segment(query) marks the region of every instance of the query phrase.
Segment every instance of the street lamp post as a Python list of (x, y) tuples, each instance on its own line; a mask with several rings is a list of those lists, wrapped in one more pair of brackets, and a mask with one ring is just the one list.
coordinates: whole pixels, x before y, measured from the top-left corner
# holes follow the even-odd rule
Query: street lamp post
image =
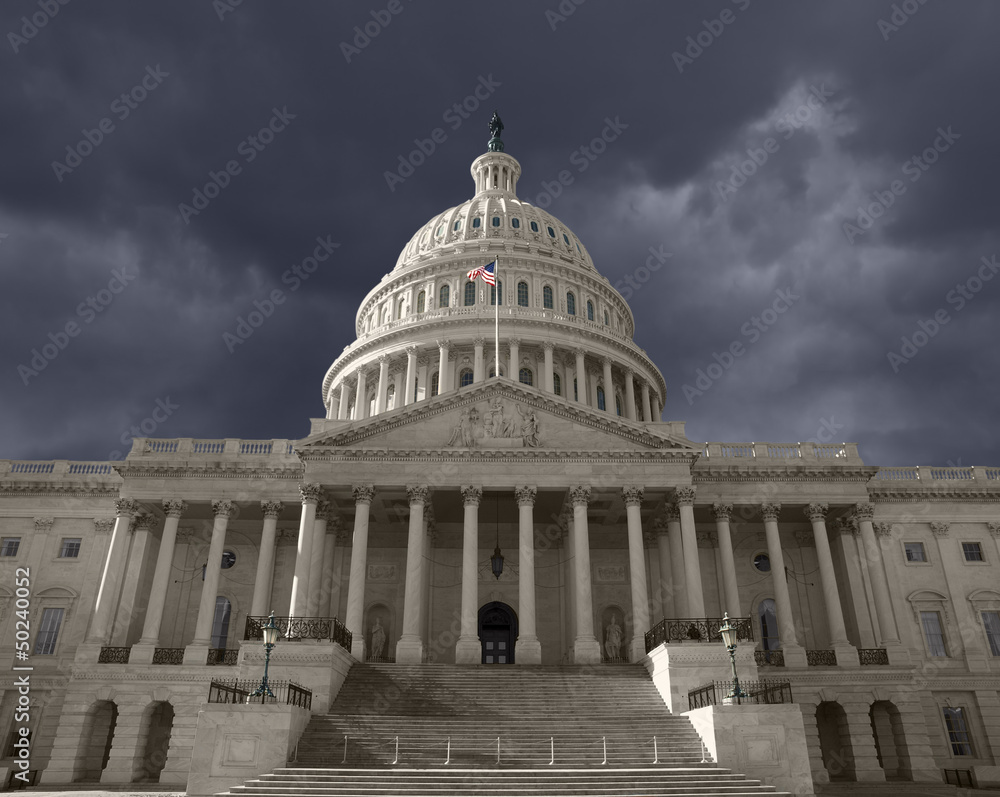
[(730, 656), (733, 679), (733, 690), (728, 696), (730, 699), (735, 698), (738, 705), (741, 705), (741, 698), (747, 695), (740, 688), (735, 660), (735, 656), (737, 647), (737, 633), (736, 628), (729, 623), (728, 613), (724, 613), (723, 622), (719, 629), (723, 641)]
[(271, 690), (268, 683), (268, 672), (270, 655), (277, 642), (279, 635), (279, 630), (274, 621), (273, 610), (270, 614), (268, 624), (262, 627), (263, 644), (265, 651), (265, 664), (263, 676), (260, 686), (255, 690), (251, 697), (258, 697), (275, 699), (275, 695)]

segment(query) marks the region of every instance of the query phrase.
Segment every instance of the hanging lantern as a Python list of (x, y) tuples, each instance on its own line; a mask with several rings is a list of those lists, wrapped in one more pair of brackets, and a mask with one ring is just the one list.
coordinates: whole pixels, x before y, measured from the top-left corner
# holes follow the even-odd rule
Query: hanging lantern
[(493, 573), (498, 581), (503, 571), (504, 558), (498, 545), (490, 559)]

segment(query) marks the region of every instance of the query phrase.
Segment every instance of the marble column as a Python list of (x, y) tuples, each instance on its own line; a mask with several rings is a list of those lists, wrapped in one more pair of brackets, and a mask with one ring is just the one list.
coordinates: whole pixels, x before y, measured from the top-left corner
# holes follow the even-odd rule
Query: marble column
[(378, 383), (375, 400), (375, 415), (379, 415), (386, 411), (386, 397), (389, 381), (389, 359), (387, 354), (382, 354), (378, 356), (379, 372)]
[(611, 414), (616, 414), (615, 397), (615, 390), (612, 375), (612, 364), (610, 358), (606, 357), (602, 359), (603, 373), (603, 379), (605, 395), (605, 410)]
[(586, 405), (588, 404), (587, 382), (585, 364), (585, 353), (583, 349), (575, 349), (575, 378), (577, 382), (577, 399), (579, 403)]
[(338, 411), (338, 420), (349, 420), (349, 407), (350, 391), (349, 384), (345, 378), (341, 383), (341, 387)]
[(575, 583), (575, 569), (576, 565), (573, 532), (573, 513), (571, 508), (566, 508), (560, 516), (558, 521), (562, 535), (565, 568), (564, 572), (565, 600), (567, 610), (566, 617), (565, 642), (567, 650), (568, 659), (572, 664), (574, 641), (576, 636)]
[(352, 491), (356, 506), (355, 513), (350, 572), (350, 576), (345, 623), (352, 636), (352, 654), (356, 660), (365, 662), (365, 644), (363, 622), (365, 591), (367, 571), (367, 556), (370, 506), (375, 493), (374, 485), (354, 485)]
[(329, 500), (321, 498), (316, 507), (312, 536), (312, 549), (309, 562), (309, 567), (306, 609), (306, 617), (316, 617), (321, 615), (320, 606), (329, 603), (323, 589), (323, 568), (328, 522), (331, 516), (331, 505)]
[(696, 491), (694, 487), (678, 487), (675, 492), (679, 511), (686, 587), (687, 612), (692, 619), (705, 618), (704, 598), (701, 571), (693, 509)]
[(422, 587), (424, 559), (423, 555), (425, 534), (423, 521), (424, 509), (429, 497), (429, 490), (425, 485), (407, 486), (407, 493), (409, 501), (409, 523), (403, 615), (402, 634), (396, 648), (396, 663), (401, 664), (421, 664), (423, 659), (423, 641), (421, 637)]
[(141, 513), (134, 518), (131, 544), (129, 548), (111, 635), (111, 645), (118, 647), (130, 646), (137, 636), (138, 630), (134, 621), (138, 612), (137, 603), (140, 586), (140, 579), (146, 577), (144, 570), (145, 564), (149, 557), (154, 527), (156, 523), (155, 517), (147, 513)]
[(679, 507), (675, 504), (668, 504), (665, 509), (665, 516), (667, 524), (670, 557), (671, 591), (674, 610), (673, 619), (684, 619), (692, 617), (688, 607), (687, 590), (683, 544)]
[(438, 396), (448, 391), (450, 387), (448, 375), (450, 340), (436, 340), (439, 349), (438, 382)]
[(202, 586), (194, 638), (185, 649), (184, 664), (206, 665), (208, 649), (212, 641), (211, 637), (221, 572), (222, 558), (228, 521), (237, 508), (232, 500), (212, 500), (214, 519), (210, 545), (205, 568), (205, 576)]
[(427, 652), (426, 658), (428, 662), (434, 661), (439, 653), (430, 647), (432, 624), (432, 616), (431, 584), (434, 565), (434, 544), (436, 540), (436, 533), (432, 509), (432, 505), (428, 504), (425, 508), (423, 522), (423, 545), (422, 554), (424, 558), (424, 564), (422, 570), (421, 593), (421, 637), (424, 641)]
[(112, 536), (95, 603), (89, 632), (86, 638), (88, 644), (106, 645), (109, 641), (119, 588), (124, 574), (130, 529), (133, 517), (140, 511), (138, 502), (129, 498), (115, 498), (116, 516)]
[(456, 647), (456, 664), (479, 664), (482, 660), (482, 651), (478, 633), (478, 511), (482, 496), (482, 488), (477, 486), (465, 486), (461, 488), (463, 496), (464, 508), (461, 607), (461, 631)]
[(473, 382), (477, 384), (485, 381), (485, 363), (484, 356), (485, 338), (478, 337), (473, 340), (474, 347)]
[(363, 368), (359, 368), (357, 372), (356, 394), (355, 407), (355, 420), (365, 420), (368, 416), (367, 383), (367, 374)]
[(554, 344), (548, 341), (543, 342), (544, 362), (544, 379), (541, 384), (544, 385), (545, 391), (551, 394), (554, 393), (554, 367), (553, 356)]
[(403, 399), (404, 387), (403, 382), (404, 378), (404, 374), (403, 370), (398, 370), (391, 373), (390, 376), (394, 391), (393, 400), (391, 403), (386, 399), (386, 409), (398, 409), (403, 406)]
[(601, 649), (594, 632), (593, 606), (589, 541), (589, 531), (587, 511), (592, 489), (589, 486), (571, 487), (570, 494), (573, 506), (573, 529), (576, 567), (574, 572), (576, 583), (575, 605), (576, 609), (576, 636), (574, 644), (574, 664), (596, 664), (601, 662)]
[(884, 568), (881, 548), (876, 538), (873, 525), (874, 505), (867, 503), (860, 503), (855, 506), (855, 516), (858, 521), (865, 557), (865, 563), (869, 573), (881, 638), (881, 645), (887, 649), (901, 647)]
[(515, 487), (515, 494), (519, 510), (519, 634), (516, 644), (516, 663), (521, 664), (541, 664), (541, 646), (537, 637), (536, 624), (535, 565), (533, 509), (537, 491), (535, 487), (527, 486)]
[(989, 655), (985, 642), (981, 617), (966, 597), (968, 590), (968, 577), (961, 573), (964, 564), (961, 543), (950, 536), (950, 524), (946, 522), (930, 522), (929, 525), (937, 547), (937, 561), (940, 562), (959, 633), (953, 635), (948, 641), (951, 657), (958, 658), (958, 639), (961, 641), (966, 666), (971, 673), (985, 673), (990, 671)]
[(283, 508), (283, 504), (279, 501), (261, 501), (260, 505), (264, 517), (259, 555), (250, 612), (251, 616), (260, 617), (268, 615), (273, 608), (271, 601), (275, 557), (276, 535), (277, 520)]
[(825, 519), (828, 509), (827, 504), (813, 503), (805, 507), (804, 514), (811, 522), (816, 549), (828, 626), (830, 647), (836, 651), (838, 664), (842, 666), (859, 666), (856, 650), (848, 640)]
[(778, 526), (778, 517), (781, 505), (777, 503), (764, 503), (761, 508), (765, 529), (777, 618), (780, 645), (784, 654), (786, 666), (805, 666), (805, 652), (798, 642), (792, 610)]
[(625, 370), (625, 388), (626, 416), (628, 420), (637, 421), (636, 404), (636, 399), (634, 387), (634, 373), (630, 370)]
[(302, 500), (296, 557), (289, 608), (289, 614), (294, 617), (308, 617), (308, 601), (309, 579), (314, 540), (314, 529), (317, 505), (323, 493), (319, 484), (303, 484), (299, 487)]
[(509, 360), (508, 375), (511, 380), (515, 382), (519, 381), (520, 358), (519, 351), (520, 340), (516, 338), (512, 338), (508, 340), (509, 350)]
[(650, 389), (648, 383), (644, 382), (641, 386), (641, 398), (644, 416), (644, 421), (648, 423), (655, 420), (652, 413), (650, 397)]
[(657, 518), (654, 523), (659, 567), (659, 589), (660, 611), (659, 617), (652, 618), (657, 622), (668, 617), (677, 616), (674, 605), (673, 592), (671, 585), (671, 560), (669, 546), (668, 526), (665, 519)]
[(730, 618), (739, 618), (743, 617), (740, 600), (732, 545), (730, 524), (732, 505), (725, 503), (713, 503), (713, 509), (715, 516), (723, 579), (723, 590), (725, 611)]
[[(166, 518), (158, 552), (141, 636), (137, 644), (133, 646), (130, 662), (137, 663), (152, 663), (153, 652), (158, 645), (167, 591), (169, 587), (171, 570), (179, 521), (187, 506), (184, 501), (177, 499), (164, 499), (162, 503)], [(139, 648), (148, 648), (148, 659), (145, 651)]]
[(640, 510), (644, 492), (643, 488), (638, 486), (627, 486), (622, 489), (622, 496), (626, 505), (627, 529), (631, 588), (633, 636), (629, 645), (630, 660), (634, 663), (641, 661), (645, 654), (645, 635), (650, 629), (645, 559)]
[[(590, 399), (591, 405), (595, 411), (599, 409), (599, 397), (598, 393), (599, 381), (599, 374), (596, 370), (590, 372), (588, 375), (588, 379), (590, 387)], [(607, 395), (605, 392), (605, 409), (607, 406)]]
[(417, 374), (417, 346), (410, 346), (406, 348), (407, 360), (403, 401), (401, 405), (397, 400), (397, 406), (405, 406), (414, 402), (415, 398)]
[(348, 542), (351, 532), (338, 520), (334, 536), (334, 544), (332, 566), (333, 587), (331, 591), (329, 609), (330, 616), (343, 620), (345, 616), (346, 604), (343, 600), (344, 563), (346, 556)]

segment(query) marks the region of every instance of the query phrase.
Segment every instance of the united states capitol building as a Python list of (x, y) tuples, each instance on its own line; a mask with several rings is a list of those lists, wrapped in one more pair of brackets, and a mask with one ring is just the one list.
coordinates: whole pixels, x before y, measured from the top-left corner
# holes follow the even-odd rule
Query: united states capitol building
[[(0, 461), (0, 630), (9, 665), (0, 679), (0, 765), (9, 783), (27, 757), (33, 784), (158, 782), (183, 786), (200, 760), (196, 737), (212, 681), (259, 678), (264, 661), (260, 630), (271, 612), (285, 634), (270, 657), (271, 678), (288, 679), (311, 691), (311, 714), (327, 713), (349, 671), (410, 666), (578, 667), (592, 678), (631, 667), (650, 674), (671, 713), (687, 712), (689, 691), (730, 674), (730, 659), (717, 634), (722, 617), (737, 618), (739, 678), (787, 681), (801, 717), (811, 781), (996, 781), (1000, 754), (1000, 467), (881, 467), (865, 464), (855, 443), (694, 442), (681, 421), (661, 421), (668, 383), (633, 338), (636, 321), (629, 306), (596, 267), (582, 239), (552, 215), (517, 198), (521, 168), (495, 135), (488, 152), (473, 160), (473, 198), (435, 215), (406, 242), (395, 265), (361, 301), (355, 336), (315, 386), (324, 411), (301, 440), (137, 439), (124, 462)], [(467, 279), (468, 272), (497, 259), (497, 286)], [(30, 730), (30, 757), (17, 744)], [(28, 705), (19, 686), (30, 673)]]

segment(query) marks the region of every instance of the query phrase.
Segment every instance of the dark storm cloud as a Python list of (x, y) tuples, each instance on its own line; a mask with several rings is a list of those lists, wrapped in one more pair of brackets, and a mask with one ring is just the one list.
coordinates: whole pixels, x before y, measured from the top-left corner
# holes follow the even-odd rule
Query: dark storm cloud
[[(997, 12), (989, 2), (925, 3), (893, 29), (891, 2), (769, 3), (758, 0), (705, 3), (512, 2), (501, 5), (403, 2), (386, 18), (387, 3), (239, 4), (226, 14), (214, 3), (71, 2), (22, 42), (23, 17), (39, 13), (37, 2), (5, 5), (0, 30), (5, 33), (0, 214), (2, 340), (3, 457), (101, 459), (126, 451), (133, 428), (157, 436), (293, 438), (307, 434), (307, 418), (322, 415), (319, 384), (330, 364), (354, 336), (354, 312), (420, 224), (471, 195), (470, 162), (485, 149), (489, 114), (501, 109), (508, 151), (522, 162), (521, 197), (545, 205), (580, 235), (604, 275), (630, 295), (639, 342), (659, 365), (668, 383), (667, 418), (686, 420), (692, 439), (782, 441), (821, 438), (857, 440), (867, 461), (885, 464), (1000, 464), (995, 418), (1000, 278), (984, 282), (982, 258), (998, 254), (994, 88)], [(287, 299), (244, 343), (227, 347), (223, 337), (277, 287)], [(326, 236), (340, 247), (294, 290), (283, 279)], [(844, 229), (895, 182), (906, 187), (858, 235)], [(386, 180), (437, 128), (435, 151), (401, 181)], [(772, 151), (732, 193), (720, 186), (770, 138)], [(930, 164), (922, 160), (942, 129), (959, 135)], [(57, 353), (33, 376), (20, 369), (50, 342)], [(715, 362), (722, 374), (697, 395), (686, 391)], [(612, 123), (616, 133), (595, 158), (588, 147)], [(214, 194), (196, 214), (182, 214), (181, 203), (196, 209), (197, 191)], [(116, 269), (130, 277), (117, 293), (108, 287)], [(817, 90), (825, 97), (808, 115), (803, 109)], [(781, 119), (808, 116), (789, 134)], [(479, 86), (488, 99), (461, 107)], [(722, 368), (734, 342), (746, 351)], [(949, 319), (927, 334), (940, 311)]]

